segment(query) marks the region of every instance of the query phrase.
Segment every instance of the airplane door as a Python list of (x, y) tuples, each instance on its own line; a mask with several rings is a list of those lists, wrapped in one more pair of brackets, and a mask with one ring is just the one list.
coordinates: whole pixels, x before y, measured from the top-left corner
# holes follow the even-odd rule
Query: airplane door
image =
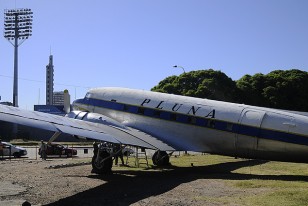
[(237, 156), (241, 157), (242, 156), (252, 158), (256, 155), (256, 152), (258, 144), (258, 139), (262, 122), (266, 112), (249, 109), (244, 109), (241, 114), (241, 116), (239, 120), (239, 125), (238, 132), (235, 139), (235, 154), (236, 158)]

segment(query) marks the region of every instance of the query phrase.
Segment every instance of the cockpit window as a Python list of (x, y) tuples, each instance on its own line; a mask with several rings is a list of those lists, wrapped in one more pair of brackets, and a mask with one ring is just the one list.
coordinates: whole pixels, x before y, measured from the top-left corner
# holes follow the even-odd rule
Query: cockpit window
[(90, 98), (91, 94), (88, 92), (85, 96), (85, 98)]

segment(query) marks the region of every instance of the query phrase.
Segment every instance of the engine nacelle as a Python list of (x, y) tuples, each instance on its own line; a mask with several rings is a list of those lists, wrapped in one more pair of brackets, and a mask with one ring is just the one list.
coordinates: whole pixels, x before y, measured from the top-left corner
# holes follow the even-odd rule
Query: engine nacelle
[(100, 124), (103, 124), (108, 126), (122, 128), (122, 129), (126, 129), (126, 127), (120, 123), (114, 120), (113, 119), (101, 114), (95, 113), (86, 112), (82, 111), (72, 111), (66, 115), (66, 117), (80, 120), (92, 122)]

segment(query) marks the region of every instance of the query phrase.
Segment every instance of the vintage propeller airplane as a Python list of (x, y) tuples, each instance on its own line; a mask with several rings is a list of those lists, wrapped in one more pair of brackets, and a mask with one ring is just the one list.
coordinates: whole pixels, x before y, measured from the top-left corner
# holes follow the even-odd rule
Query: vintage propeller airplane
[(53, 131), (54, 134), (49, 141), (53, 141), (62, 133), (69, 134), (102, 142), (92, 159), (93, 170), (97, 173), (107, 173), (111, 171), (112, 165), (112, 156), (121, 151), (112, 151), (112, 147), (117, 144), (134, 146), (156, 150), (153, 156), (153, 163), (157, 165), (169, 164), (168, 151), (192, 151), (246, 158), (308, 163), (308, 117), (306, 113), (286, 111), (204, 99), (125, 88), (97, 88), (89, 91), (83, 99), (78, 99), (73, 102), (74, 111), (70, 112), (66, 117), (57, 116), (44, 113), (23, 110), (18, 108), (6, 106), (0, 106), (0, 121), (7, 122)]

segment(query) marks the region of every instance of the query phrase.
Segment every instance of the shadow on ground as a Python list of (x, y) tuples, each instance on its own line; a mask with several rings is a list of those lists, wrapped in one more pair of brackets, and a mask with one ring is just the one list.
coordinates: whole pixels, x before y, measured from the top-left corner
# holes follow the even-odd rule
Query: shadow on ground
[(47, 205), (53, 206), (60, 205), (129, 205), (151, 196), (159, 195), (169, 191), (181, 184), (193, 181), (199, 179), (214, 179), (237, 180), (262, 179), (267, 180), (300, 181), (308, 182), (308, 176), (276, 175), (264, 175), (244, 174), (232, 173), (232, 171), (240, 168), (263, 164), (266, 161), (254, 160), (248, 160), (244, 161), (224, 163), (206, 166), (181, 168), (175, 167), (171, 167), (167, 170), (159, 171), (131, 171), (127, 170), (114, 172), (112, 175), (103, 176), (97, 175), (91, 175), (87, 177), (106, 181), (108, 182), (91, 189), (63, 199)]

